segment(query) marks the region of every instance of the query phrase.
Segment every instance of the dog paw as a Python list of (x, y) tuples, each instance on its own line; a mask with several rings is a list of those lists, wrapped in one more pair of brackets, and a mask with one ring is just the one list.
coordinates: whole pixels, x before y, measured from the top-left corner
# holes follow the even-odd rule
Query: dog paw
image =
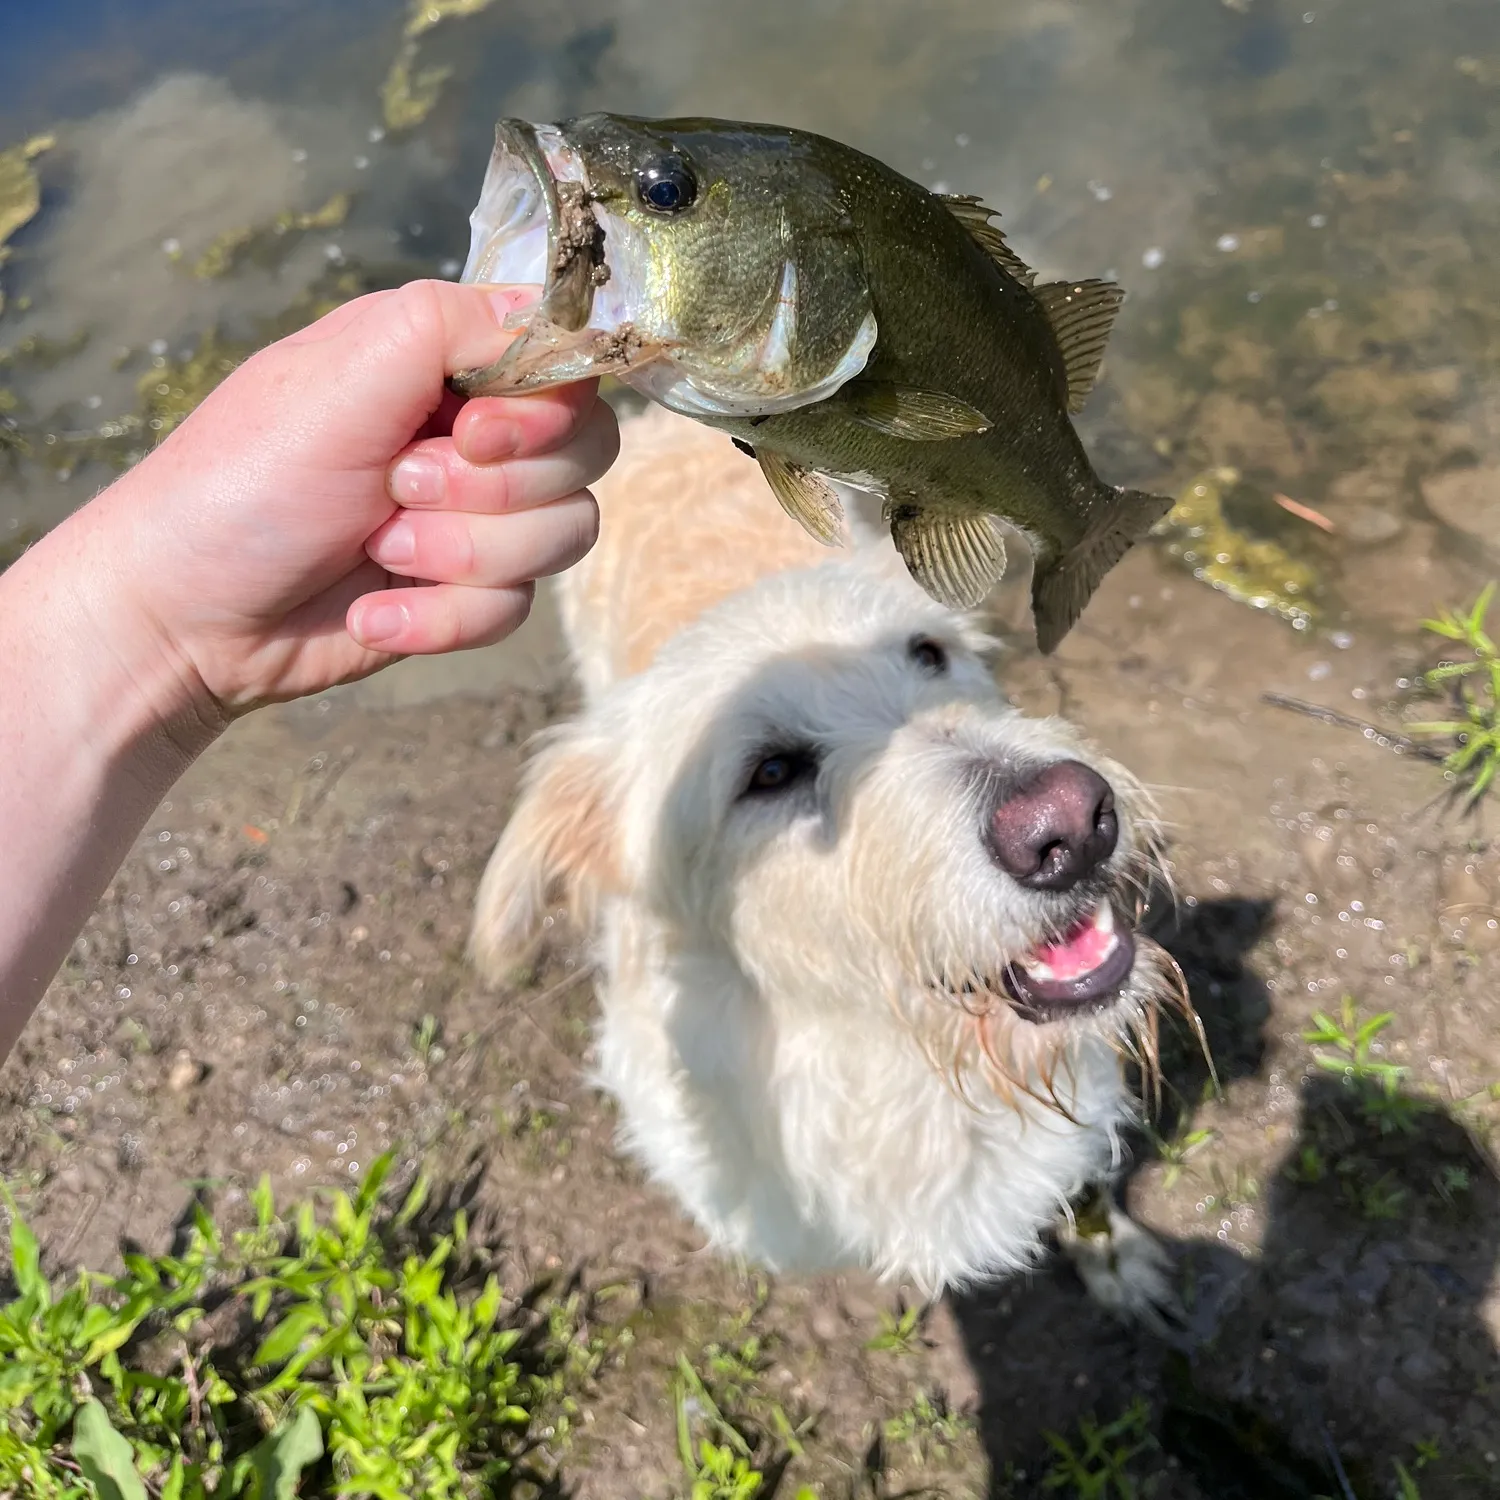
[(1172, 1259), (1157, 1238), (1112, 1204), (1102, 1211), (1059, 1223), (1057, 1234), (1060, 1247), (1076, 1270), (1092, 1298), (1117, 1318), (1144, 1326), (1163, 1339), (1179, 1344), (1187, 1334), (1188, 1318), (1174, 1283)]

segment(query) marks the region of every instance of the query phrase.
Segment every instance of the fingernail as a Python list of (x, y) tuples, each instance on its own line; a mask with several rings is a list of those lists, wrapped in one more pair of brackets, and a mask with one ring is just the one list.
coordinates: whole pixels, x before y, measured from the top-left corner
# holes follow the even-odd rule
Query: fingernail
[(415, 528), (407, 517), (399, 516), (379, 538), (373, 550), (378, 554), (376, 560), (384, 564), (397, 566), (409, 564), (413, 561), (415, 553)]
[(405, 505), (431, 505), (439, 503), (444, 497), (446, 476), (441, 463), (431, 454), (412, 453), (400, 460), (390, 471), (388, 489), (391, 496), (397, 503)]
[(463, 438), (464, 455), (471, 463), (480, 464), (492, 463), (515, 455), (521, 443), (520, 427), (514, 422), (503, 418), (474, 423)]
[(408, 613), (404, 605), (386, 602), (368, 606), (356, 616), (356, 631), (361, 641), (368, 646), (377, 646), (396, 637), (404, 631), (408, 623)]

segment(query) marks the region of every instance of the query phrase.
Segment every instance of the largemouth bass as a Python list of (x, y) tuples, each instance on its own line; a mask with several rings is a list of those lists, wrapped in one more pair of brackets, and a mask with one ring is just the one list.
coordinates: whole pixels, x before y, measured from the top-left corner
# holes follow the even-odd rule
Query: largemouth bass
[(1033, 605), (1039, 649), (1049, 653), (1071, 627), (1104, 574), (1171, 505), (1169, 498), (1110, 487), (1096, 476), (1071, 421), (1091, 390), (1123, 291), (1101, 279), (1039, 285), (975, 197), (936, 195), (870, 157), (827, 138), (776, 126), (592, 114), (555, 126), (503, 120), (477, 207), (464, 281), (540, 283), (542, 301), (516, 318), (523, 332), (495, 365), (453, 377), (462, 394), (521, 392), (610, 373), (661, 404), (724, 430), (757, 460), (781, 505), (821, 541), (835, 543), (844, 529), (841, 502), (828, 477), (879, 493), (894, 541), (914, 578), (937, 600), (960, 610), (977, 605), (1006, 568), (1005, 522), (1024, 536), (1033, 554)]

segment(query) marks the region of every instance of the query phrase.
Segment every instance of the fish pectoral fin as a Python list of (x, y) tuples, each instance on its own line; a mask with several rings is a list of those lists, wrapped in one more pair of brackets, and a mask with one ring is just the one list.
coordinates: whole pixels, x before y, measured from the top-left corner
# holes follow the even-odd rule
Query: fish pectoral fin
[(844, 511), (837, 493), (829, 482), (813, 471), (762, 448), (755, 453), (763, 475), (784, 510), (797, 521), (819, 542), (828, 546), (840, 546), (844, 538)]
[(985, 512), (959, 516), (926, 510), (916, 503), (887, 501), (884, 510), (895, 545), (913, 577), (932, 598), (952, 609), (961, 611), (975, 608), (1004, 573), (1006, 565), (1006, 550), (1001, 522)]
[(997, 263), (1006, 273), (1030, 289), (1035, 282), (1035, 273), (1010, 246), (999, 229), (989, 221), (998, 216), (998, 211), (990, 208), (975, 195), (934, 194), (960, 223), (979, 247)]
[(1098, 280), (1052, 283), (1031, 288), (1052, 328), (1065, 366), (1068, 410), (1072, 413), (1080, 412), (1095, 382), (1113, 323), (1126, 293), (1114, 283)]
[(1083, 538), (1065, 554), (1035, 571), (1032, 584), (1034, 618), (1039, 651), (1049, 655), (1073, 625), (1105, 574), (1173, 505), (1168, 497), (1130, 490), (1114, 490)]
[(627, 324), (611, 331), (589, 328), (571, 332), (545, 320), (534, 320), (494, 363), (482, 368), (457, 372), (448, 379), (449, 388), (466, 397), (531, 392), (604, 375), (622, 376), (669, 353), (666, 345), (648, 340)]
[(986, 432), (993, 425), (984, 414), (956, 397), (944, 393), (882, 381), (857, 380), (846, 386), (837, 399), (844, 402), (855, 420), (887, 435), (911, 441), (942, 441)]

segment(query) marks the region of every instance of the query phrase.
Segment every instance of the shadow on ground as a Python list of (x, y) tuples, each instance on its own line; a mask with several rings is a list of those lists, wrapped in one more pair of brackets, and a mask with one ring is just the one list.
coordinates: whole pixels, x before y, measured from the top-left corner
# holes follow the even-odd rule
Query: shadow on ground
[[(1203, 1240), (1174, 1242), (1192, 1330), (1178, 1350), (1140, 1329), (1101, 1319), (1070, 1272), (1056, 1259), (1028, 1284), (957, 1298), (951, 1303), (979, 1385), (981, 1433), (997, 1499), (1041, 1493), (1054, 1458), (1046, 1433), (1076, 1433), (1081, 1420), (1108, 1423), (1140, 1400), (1150, 1409), (1136, 1433), (1149, 1444), (1131, 1471), (1157, 1474), (1151, 1496), (1206, 1495), (1216, 1500), (1368, 1500), (1401, 1493), (1397, 1463), (1407, 1466), (1423, 1500), (1473, 1500), (1500, 1495), (1500, 1361), (1480, 1312), (1500, 1247), (1500, 1179), (1458, 1114), (1408, 1090), (1314, 1071), (1300, 1083), (1300, 1129), (1270, 1182), (1237, 1186), (1264, 1218), (1263, 1254), (1256, 1260)], [(1269, 903), (1229, 900), (1185, 909), (1157, 935), (1183, 966), (1225, 1084), (1257, 1072), (1269, 997), (1244, 960), (1273, 920)], [(1164, 1049), (1169, 1085), (1163, 1116), (1201, 1089), (1207, 1069), (1181, 1044)]]

